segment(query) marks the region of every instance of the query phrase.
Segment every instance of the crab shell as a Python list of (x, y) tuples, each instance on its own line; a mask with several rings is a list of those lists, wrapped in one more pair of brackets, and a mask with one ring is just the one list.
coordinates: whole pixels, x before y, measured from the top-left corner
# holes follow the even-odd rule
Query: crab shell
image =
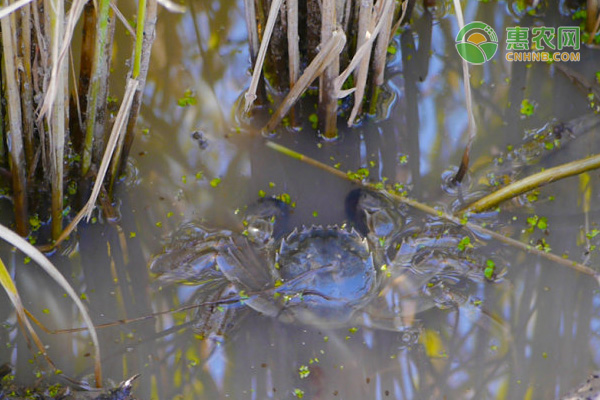
[(275, 290), (275, 298), (284, 303), (279, 316), (284, 321), (293, 321), (322, 326), (333, 326), (342, 325), (351, 320), (355, 312), (371, 300), (376, 290), (376, 271), (367, 240), (359, 235), (353, 228), (349, 231), (337, 226), (311, 226), (313, 227), (295, 230), (282, 241), (279, 249), (276, 253), (274, 274), (279, 285)]

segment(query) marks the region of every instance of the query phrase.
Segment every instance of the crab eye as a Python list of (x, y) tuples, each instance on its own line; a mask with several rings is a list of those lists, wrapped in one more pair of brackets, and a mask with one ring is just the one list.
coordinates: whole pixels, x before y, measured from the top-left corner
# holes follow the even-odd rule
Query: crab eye
[(387, 212), (382, 210), (378, 210), (371, 212), (365, 210), (365, 213), (369, 230), (373, 234), (377, 237), (387, 237), (391, 235), (397, 228), (396, 222), (392, 216)]
[(248, 235), (252, 241), (259, 243), (266, 243), (273, 235), (273, 223), (267, 220), (261, 218), (257, 218), (249, 221), (247, 229)]

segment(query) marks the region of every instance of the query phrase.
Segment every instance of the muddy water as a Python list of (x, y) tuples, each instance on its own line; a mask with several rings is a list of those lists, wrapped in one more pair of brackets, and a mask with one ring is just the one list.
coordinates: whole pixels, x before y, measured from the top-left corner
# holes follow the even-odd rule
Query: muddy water
[[(557, 398), (600, 366), (599, 310), (600, 302), (597, 283), (566, 268), (490, 241), (480, 251), (485, 258), (500, 254), (507, 273), (501, 283), (478, 283), (470, 293), (482, 306), (429, 310), (417, 315), (409, 330), (392, 332), (350, 326), (335, 330), (291, 325), (251, 312), (241, 317), (223, 341), (200, 340), (189, 326), (196, 311), (182, 312), (100, 330), (105, 376), (117, 382), (140, 372), (135, 394), (142, 399), (289, 399), (304, 393), (304, 399)], [(353, 185), (269, 150), (256, 132), (268, 114), (264, 110), (249, 118), (237, 114), (240, 96), (249, 83), (247, 43), (241, 4), (230, 1), (194, 4), (194, 14), (174, 15), (161, 12), (146, 97), (128, 176), (118, 189), (120, 219), (117, 226), (102, 220), (79, 229), (79, 243), (52, 258), (86, 300), (95, 322), (99, 324), (170, 309), (191, 302), (194, 292), (191, 286), (159, 288), (148, 273), (147, 260), (160, 251), (168, 234), (184, 221), (197, 220), (219, 228), (240, 229), (239, 210), (257, 200), (260, 189), (268, 195), (288, 194), (296, 206), (289, 225), (341, 224), (347, 221), (342, 202)], [(453, 200), (442, 188), (442, 174), (459, 162), (467, 123), (461, 80), (461, 68), (453, 43), (457, 28), (453, 15), (433, 18), (419, 11), (412, 27), (394, 40), (380, 113), (352, 129), (342, 128), (337, 143), (318, 142), (308, 120), (300, 132), (282, 129), (273, 140), (346, 171), (369, 167), (371, 179), (407, 184), (414, 198), (448, 208)], [(478, 163), (520, 142), (527, 131), (540, 128), (550, 121), (567, 121), (590, 112), (586, 94), (547, 63), (509, 63), (502, 61), (505, 26), (571, 25), (571, 18), (559, 15), (557, 4), (534, 16), (520, 14), (513, 5), (468, 2), (465, 20), (485, 20), (497, 30), (501, 45), (493, 63), (471, 68), (479, 135), (471, 154)], [(496, 217), (503, 233), (534, 245), (543, 237), (554, 252), (597, 268), (599, 250), (587, 251), (600, 237), (586, 238), (585, 233), (598, 228), (598, 172), (591, 172), (588, 181), (573, 177), (539, 190), (536, 202), (506, 206)], [(73, 307), (39, 270), (16, 254), (2, 257), (11, 264), (29, 309), (51, 328), (65, 328), (80, 324)], [(83, 333), (42, 336), (52, 358), (66, 374), (79, 378), (91, 372), (89, 337)], [(32, 379), (31, 354), (17, 329), (11, 310), (1, 306), (0, 361), (12, 361), (22, 379)], [(535, 165), (525, 168), (524, 174), (598, 152), (598, 132), (589, 132)], [(592, 80), (600, 58), (596, 50), (581, 49), (581, 62), (568, 65)], [(528, 231), (527, 218), (536, 215), (548, 219), (548, 229)], [(536, 104), (531, 116), (520, 113), (523, 98)], [(195, 104), (179, 106), (187, 91)]]

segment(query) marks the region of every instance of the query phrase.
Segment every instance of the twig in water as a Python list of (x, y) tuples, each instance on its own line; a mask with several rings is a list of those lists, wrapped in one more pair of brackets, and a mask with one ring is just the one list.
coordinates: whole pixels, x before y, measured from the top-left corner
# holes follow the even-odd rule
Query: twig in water
[[(440, 218), (458, 225), (463, 225), (469, 229), (491, 237), (506, 244), (527, 252), (528, 253), (540, 256), (580, 272), (594, 277), (600, 283), (600, 274), (587, 266), (581, 264), (559, 256), (549, 252), (542, 251), (532, 246), (490, 230), (471, 222), (464, 222), (459, 218), (407, 197), (401, 196), (395, 193), (386, 191), (385, 193), (400, 202), (433, 216)], [(275, 143), (267, 140), (266, 145), (270, 148), (293, 158), (323, 170), (341, 178), (348, 180), (363, 187), (377, 191), (381, 191), (374, 184), (354, 179), (343, 172), (319, 161), (292, 150), (284, 146)]]
[(461, 212), (480, 212), (492, 208), (505, 201), (531, 190), (555, 181), (579, 174), (594, 169), (600, 168), (600, 153), (583, 159), (564, 164), (542, 171), (510, 184), (478, 200), (464, 208)]

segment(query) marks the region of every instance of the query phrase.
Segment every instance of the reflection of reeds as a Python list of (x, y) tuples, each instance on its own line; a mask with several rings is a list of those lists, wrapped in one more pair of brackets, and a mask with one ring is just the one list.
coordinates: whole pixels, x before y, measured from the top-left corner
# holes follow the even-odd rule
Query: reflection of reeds
[[(328, 139), (337, 137), (338, 100), (354, 93), (354, 106), (347, 124), (352, 125), (363, 106), (365, 90), (370, 69), (374, 86), (370, 103), (376, 103), (377, 88), (385, 82), (383, 76), (389, 41), (393, 34), (392, 29), (397, 29), (402, 21), (406, 21), (408, 0), (397, 3), (391, 0), (365, 1), (341, 1), (325, 0), (318, 2), (308, 0), (304, 5), (294, 0), (287, 0), (284, 8), (278, 0), (270, 1), (258, 1), (258, 7), (251, 1), (245, 1), (251, 52), (254, 67), (253, 78), (246, 96), (246, 112), (255, 100), (260, 77), (263, 71), (273, 87), (279, 90), (288, 90), (284, 103), (278, 106), (277, 114), (284, 110), (283, 114), (271, 119), (265, 130), (272, 131), (314, 80), (319, 77), (319, 117), (321, 134)], [(300, 75), (308, 77), (307, 70), (316, 65), (315, 60), (320, 57), (319, 64), (323, 59), (322, 51), (331, 41), (335, 31), (347, 38), (346, 46), (337, 53), (327, 58), (327, 62), (301, 91), (296, 86)], [(274, 40), (287, 37), (287, 48), (274, 51)], [(265, 22), (263, 9), (270, 4), (269, 15)], [(345, 81), (355, 71), (354, 84)], [(260, 51), (258, 51), (258, 40), (255, 33), (261, 38)], [(289, 77), (288, 88), (281, 84)], [(353, 87), (342, 90), (345, 83)], [(340, 75), (340, 68), (345, 69)]]
[[(79, 0), (68, 3), (58, 0), (46, 0), (38, 2), (20, 2), (9, 5), (0, 11), (1, 16), (3, 63), (2, 77), (6, 108), (3, 118), (5, 122), (0, 149), (0, 163), (8, 163), (12, 185), (16, 231), (23, 236), (29, 232), (29, 217), (38, 213), (43, 221), (50, 220), (52, 238), (57, 239), (63, 232), (63, 216), (71, 198), (76, 198), (72, 188), (90, 188), (86, 180), (94, 180), (101, 162), (107, 151), (106, 146), (111, 128), (107, 105), (109, 86), (119, 83), (111, 76), (114, 31), (119, 11), (109, 0), (94, 2)], [(139, 1), (135, 41), (132, 45), (134, 55), (130, 75), (139, 83), (127, 118), (126, 135), (121, 135), (113, 158), (108, 181), (111, 187), (131, 147), (148, 67), (156, 17), (157, 0)], [(81, 36), (81, 49), (73, 49), (71, 42), (74, 35)], [(79, 70), (74, 70), (73, 53), (78, 54), (80, 62)], [(71, 189), (67, 195), (65, 189), (67, 185)], [(52, 214), (43, 212), (49, 208)]]

